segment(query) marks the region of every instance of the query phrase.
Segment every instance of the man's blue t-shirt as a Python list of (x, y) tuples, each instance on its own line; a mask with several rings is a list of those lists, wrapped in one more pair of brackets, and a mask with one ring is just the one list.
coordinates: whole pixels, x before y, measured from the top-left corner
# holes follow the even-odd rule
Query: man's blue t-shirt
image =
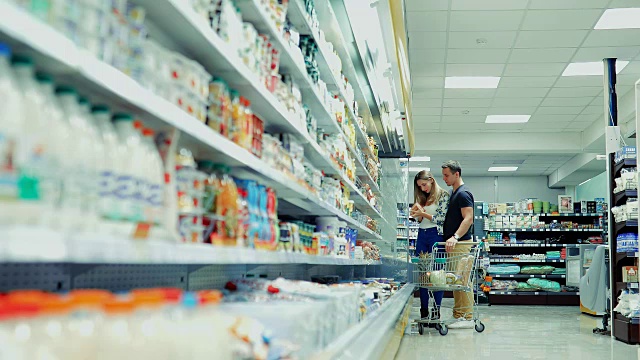
[[(443, 229), (443, 236), (445, 241), (452, 237), (458, 229), (463, 220), (461, 209), (467, 207), (473, 208), (474, 204), (474, 199), (470, 190), (463, 183), (457, 190), (452, 192), (450, 199), (449, 206), (445, 218)], [(471, 240), (471, 226), (465, 235), (460, 238), (462, 240)]]

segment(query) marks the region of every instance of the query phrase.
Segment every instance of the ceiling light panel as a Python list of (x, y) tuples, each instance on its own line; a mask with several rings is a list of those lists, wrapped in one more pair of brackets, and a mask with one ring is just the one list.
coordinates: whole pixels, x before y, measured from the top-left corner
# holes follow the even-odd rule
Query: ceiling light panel
[(488, 115), (484, 123), (493, 123), (495, 124), (500, 123), (505, 124), (524, 123), (528, 122), (531, 116), (529, 115)]
[(409, 161), (412, 162), (426, 161), (430, 161), (432, 159), (428, 156), (417, 156), (409, 158)]
[(471, 77), (453, 76), (451, 77), (445, 77), (445, 88), (472, 89), (487, 89), (485, 88), (493, 89), (497, 88), (499, 84), (501, 77)]
[(491, 167), (487, 170), (490, 172), (512, 172), (517, 171), (518, 167), (512, 166), (514, 167), (504, 166), (502, 167)]
[[(604, 73), (604, 66), (605, 66), (603, 62), (580, 62), (578, 63), (570, 63), (566, 68), (562, 74), (563, 77), (574, 76), (602, 76)], [(620, 73), (629, 63), (629, 61), (616, 60), (616, 73)]]
[(600, 18), (594, 28), (595, 30), (606, 29), (640, 29), (640, 8), (622, 8), (618, 9), (607, 9)]

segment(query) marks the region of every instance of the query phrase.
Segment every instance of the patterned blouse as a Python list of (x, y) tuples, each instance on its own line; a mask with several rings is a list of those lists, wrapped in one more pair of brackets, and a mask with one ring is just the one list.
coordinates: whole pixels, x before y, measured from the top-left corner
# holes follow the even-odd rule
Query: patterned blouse
[(449, 204), (450, 196), (449, 192), (447, 190), (443, 189), (440, 197), (437, 202), (437, 207), (436, 212), (433, 216), (433, 220), (432, 221), (436, 223), (437, 229), (439, 235), (443, 235), (443, 227), (445, 219)]

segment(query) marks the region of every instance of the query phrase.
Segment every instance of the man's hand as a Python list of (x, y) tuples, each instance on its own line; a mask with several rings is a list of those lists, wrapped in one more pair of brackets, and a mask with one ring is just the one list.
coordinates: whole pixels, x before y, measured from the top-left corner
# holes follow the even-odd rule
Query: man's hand
[(455, 247), (458, 242), (454, 237), (450, 237), (446, 242), (446, 251), (449, 252), (453, 251)]

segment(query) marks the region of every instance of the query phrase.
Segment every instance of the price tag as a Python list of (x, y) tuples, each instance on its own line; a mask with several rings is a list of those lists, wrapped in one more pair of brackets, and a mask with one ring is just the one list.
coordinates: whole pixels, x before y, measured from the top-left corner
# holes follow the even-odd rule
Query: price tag
[(513, 278), (514, 278), (514, 275), (511, 275), (508, 277)]
[(522, 228), (523, 233), (524, 232), (528, 231), (528, 229)]
[(542, 275), (541, 278), (546, 278), (547, 276), (546, 275)]
[(530, 275), (530, 278), (534, 278), (536, 276), (534, 275)]
[(538, 292), (534, 292), (534, 295), (538, 295), (541, 293)]
[(566, 278), (566, 275), (561, 275), (561, 278)]

